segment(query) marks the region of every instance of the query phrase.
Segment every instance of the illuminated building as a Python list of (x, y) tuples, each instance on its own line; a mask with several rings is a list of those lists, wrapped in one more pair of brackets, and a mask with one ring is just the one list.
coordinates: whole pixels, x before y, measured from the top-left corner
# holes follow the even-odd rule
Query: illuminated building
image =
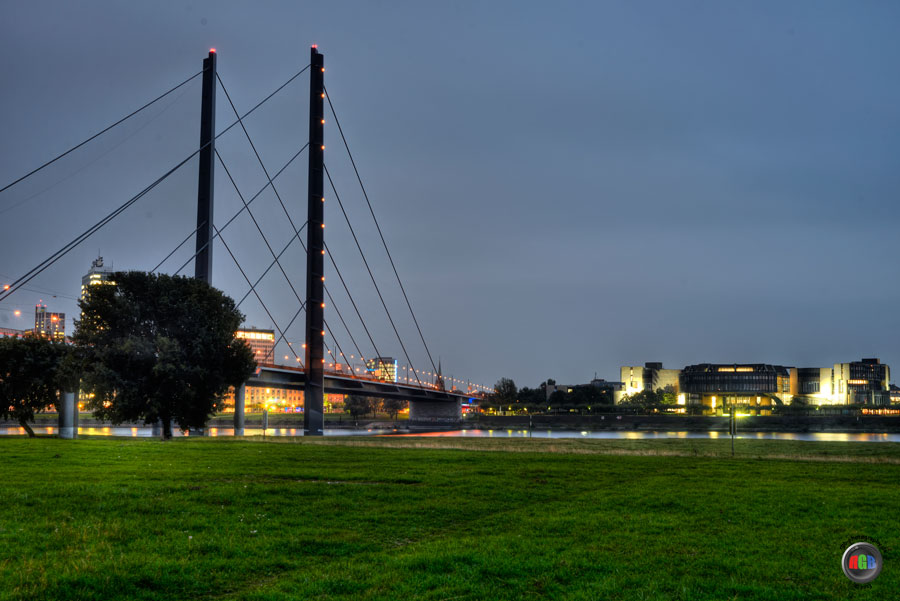
[(800, 368), (793, 371), (791, 382), (791, 391), (795, 397), (801, 398), (813, 405), (840, 404), (864, 404), (882, 406), (891, 404), (890, 369), (877, 358), (865, 358), (860, 361), (834, 364), (832, 368)]
[(680, 393), (684, 395), (685, 403), (689, 405), (701, 405), (710, 410), (718, 412), (732, 405), (741, 406), (755, 413), (767, 414), (773, 405), (783, 405), (790, 399), (791, 373), (787, 367), (765, 364), (699, 364), (685, 367), (680, 375)]
[(235, 337), (245, 341), (252, 351), (257, 364), (270, 364), (274, 363), (274, 353), (275, 341), (274, 330), (265, 330), (253, 328), (247, 329), (240, 329), (236, 331)]
[(376, 358), (366, 360), (366, 369), (369, 375), (382, 381), (393, 382), (397, 382), (397, 360), (391, 357), (374, 357)]
[[(245, 411), (249, 413), (257, 413), (266, 410), (270, 412), (287, 413), (302, 413), (304, 405), (304, 395), (302, 390), (277, 387), (265, 387), (247, 386), (245, 390)], [(339, 412), (343, 411), (343, 395), (335, 394), (324, 394), (324, 409), (326, 413)], [(234, 392), (231, 388), (225, 395), (223, 411), (234, 411)]]
[(82, 277), (81, 290), (81, 298), (83, 301), (90, 290), (91, 286), (106, 284), (116, 284), (111, 278), (112, 271), (104, 267), (103, 257), (99, 256), (92, 263), (90, 269), (87, 274)]
[(664, 369), (661, 362), (648, 362), (641, 366), (624, 366), (620, 368), (620, 380), (624, 385), (624, 390), (617, 396), (617, 401), (624, 395), (632, 395), (647, 390), (655, 391), (661, 389), (671, 389), (674, 393), (679, 393), (679, 380), (680, 370), (674, 369)]
[[(623, 366), (620, 372), (625, 389), (616, 396), (617, 404), (626, 395), (636, 394), (644, 390), (672, 389), (676, 392), (678, 405), (692, 405), (719, 413), (731, 405), (736, 405), (743, 411), (766, 414), (776, 405), (786, 405), (794, 401), (813, 406), (859, 404), (885, 406), (891, 403), (890, 369), (877, 358), (867, 358), (859, 361), (835, 364), (828, 368), (810, 367), (798, 368), (764, 364), (700, 364), (687, 366), (682, 370), (665, 370), (660, 363), (647, 363), (643, 366)], [(893, 403), (900, 401), (900, 390), (895, 390)]]
[(48, 312), (46, 305), (38, 304), (35, 308), (35, 323), (33, 331), (34, 335), (52, 340), (61, 341), (65, 341), (65, 313), (56, 313)]

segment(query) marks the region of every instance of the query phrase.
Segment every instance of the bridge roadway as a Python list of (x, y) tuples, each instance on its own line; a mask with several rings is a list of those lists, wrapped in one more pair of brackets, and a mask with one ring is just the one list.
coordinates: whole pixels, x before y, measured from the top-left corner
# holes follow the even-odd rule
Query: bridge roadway
[[(461, 422), (461, 402), (472, 397), (456, 391), (443, 391), (436, 388), (389, 382), (331, 371), (325, 371), (324, 392), (328, 394), (354, 395), (405, 400), (410, 403), (409, 427), (413, 429), (428, 430), (457, 427)], [(255, 373), (235, 394), (235, 434), (244, 429), (244, 404), (246, 387), (277, 387), (303, 391), (305, 387), (305, 370), (298, 367), (263, 364), (258, 367)]]

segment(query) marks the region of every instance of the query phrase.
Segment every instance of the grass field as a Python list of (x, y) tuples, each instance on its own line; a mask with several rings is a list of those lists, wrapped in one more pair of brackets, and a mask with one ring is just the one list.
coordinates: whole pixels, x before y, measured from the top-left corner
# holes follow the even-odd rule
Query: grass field
[[(732, 460), (728, 441), (472, 440), (429, 438), (385, 438), (265, 441), (89, 439), (72, 440), (0, 438), (0, 599), (630, 599), (886, 599), (900, 591), (900, 531), (896, 515), (900, 492), (900, 445), (884, 443), (812, 443), (741, 441)], [(839, 568), (844, 545), (864, 537), (879, 542), (886, 564), (879, 579), (865, 587), (849, 583)]]

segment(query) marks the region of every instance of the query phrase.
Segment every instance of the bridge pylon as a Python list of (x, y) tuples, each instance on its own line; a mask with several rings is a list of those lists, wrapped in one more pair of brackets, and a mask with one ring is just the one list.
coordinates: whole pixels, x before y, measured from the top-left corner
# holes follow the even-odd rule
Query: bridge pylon
[(304, 436), (315, 436), (324, 434), (324, 283), (324, 206), (325, 202), (324, 191), (324, 58), (314, 44), (311, 49), (310, 71), (308, 201), (306, 299), (306, 329), (304, 411)]
[(215, 139), (215, 127), (216, 55), (215, 50), (211, 49), (207, 58), (203, 60), (201, 111), (201, 127), (198, 178), (197, 224), (196, 239), (195, 278), (210, 283), (212, 275), (212, 254), (214, 191)]

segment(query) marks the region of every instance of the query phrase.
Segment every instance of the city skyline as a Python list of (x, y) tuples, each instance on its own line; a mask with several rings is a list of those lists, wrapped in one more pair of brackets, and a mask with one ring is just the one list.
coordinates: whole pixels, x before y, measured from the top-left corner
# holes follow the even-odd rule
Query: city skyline
[[(12, 91), (1, 100), (5, 115), (0, 180), (2, 186), (194, 72), (210, 47), (218, 48), (220, 72), (238, 107), (247, 109), (304, 63), (308, 43), (317, 42), (326, 56), (327, 81), (429, 345), (444, 358), (444, 372), (489, 385), (504, 375), (528, 387), (545, 380), (584, 382), (594, 373), (613, 380), (619, 367), (651, 359), (673, 365), (720, 362), (822, 365), (840, 357), (880, 357), (890, 365), (900, 361), (893, 337), (900, 286), (888, 273), (895, 227), (900, 88), (890, 63), (900, 48), (888, 25), (897, 21), (897, 6), (789, 8), (773, 3), (731, 8), (699, 4), (686, 11), (659, 3), (625, 6), (539, 8), (535, 5), (377, 8), (356, 4), (350, 24), (336, 25), (340, 8), (280, 6), (249, 11), (231, 3), (197, 3), (191, 8), (97, 5), (75, 9), (61, 4), (11, 7), (0, 45), (10, 60), (0, 68)], [(196, 85), (123, 131), (78, 154), (34, 181), (0, 194), (0, 216), (7, 228), (0, 250), (0, 279), (13, 280), (83, 228), (198, 144), (199, 91)], [(80, 279), (99, 252), (119, 269), (151, 269), (191, 228), (197, 171), (187, 169), (2, 305), (0, 327), (27, 329), (31, 308), (41, 300), (52, 311), (76, 315)], [(306, 135), (302, 82), (288, 97), (247, 124), (268, 165), (278, 165)], [(375, 320), (379, 306), (332, 206), (326, 238)], [(261, 178), (239, 136), (219, 144), (244, 190), (257, 188)], [(213, 283), (238, 299), (245, 290), (225, 251), (215, 248)], [(303, 167), (286, 174), (284, 195), (303, 198)], [(402, 355), (385, 322), (375, 334), (384, 355)], [(222, 182), (217, 187), (217, 215), (227, 215), (237, 201)], [(248, 306), (246, 323), (271, 328), (259, 306)], [(290, 296), (275, 278), (265, 291), (279, 300)], [(360, 234), (365, 248), (378, 251), (375, 232)], [(265, 257), (257, 243), (244, 249), (248, 261)], [(301, 256), (291, 256), (292, 273), (303, 276)], [(350, 210), (364, 216), (345, 182)], [(376, 268), (380, 277), (391, 276), (383, 256)], [(413, 357), (419, 370), (428, 364), (420, 348)], [(220, 123), (227, 124), (228, 108), (220, 97)], [(353, 177), (345, 165), (335, 165), (335, 176)], [(279, 315), (291, 314), (289, 302), (278, 300)], [(327, 131), (326, 144), (337, 150), (336, 133)], [(416, 340), (407, 323), (403, 337)]]

